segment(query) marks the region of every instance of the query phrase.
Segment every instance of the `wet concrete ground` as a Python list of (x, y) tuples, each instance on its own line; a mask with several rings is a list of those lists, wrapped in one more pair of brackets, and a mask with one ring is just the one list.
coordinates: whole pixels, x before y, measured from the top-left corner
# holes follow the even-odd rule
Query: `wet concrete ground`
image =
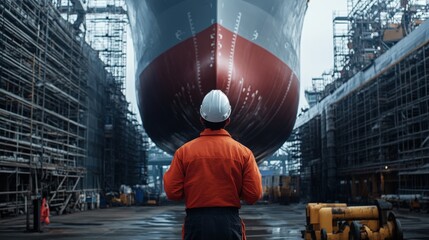
[[(50, 216), (51, 224), (43, 228), (43, 233), (26, 232), (26, 221), (25, 216), (4, 219), (0, 219), (0, 239), (82, 239), (180, 239), (182, 222), (185, 215), (183, 205), (167, 205), (169, 206), (122, 207), (94, 210), (59, 216)], [(248, 240), (277, 239), (301, 239), (301, 232), (305, 227), (305, 204), (279, 205), (266, 205), (243, 206), (240, 214), (246, 225), (247, 231)], [(394, 210), (401, 223), (405, 239), (429, 239), (429, 214), (410, 212), (406, 210)]]

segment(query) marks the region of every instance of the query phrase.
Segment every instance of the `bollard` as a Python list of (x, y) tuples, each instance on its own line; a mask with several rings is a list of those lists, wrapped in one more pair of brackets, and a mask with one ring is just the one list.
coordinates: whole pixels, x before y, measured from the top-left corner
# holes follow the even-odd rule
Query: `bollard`
[(35, 197), (37, 198), (33, 199), (33, 231), (37, 232), (41, 232), (41, 227), (40, 222), (41, 216), (40, 212), (41, 206), (41, 200), (39, 197)]

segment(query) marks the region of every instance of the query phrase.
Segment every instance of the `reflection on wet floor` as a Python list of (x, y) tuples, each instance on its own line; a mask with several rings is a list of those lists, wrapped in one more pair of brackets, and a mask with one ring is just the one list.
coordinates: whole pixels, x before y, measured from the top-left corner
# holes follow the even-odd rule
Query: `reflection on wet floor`
[[(95, 210), (59, 216), (51, 216), (51, 224), (42, 228), (44, 233), (25, 233), (25, 216), (8, 219), (0, 219), (0, 239), (121, 239), (181, 239), (181, 230), (185, 213), (183, 205), (168, 205), (156, 207), (123, 207)], [(248, 240), (293, 239), (301, 239), (301, 232), (305, 227), (305, 204), (294, 204), (290, 205), (266, 205), (244, 206), (239, 213), (246, 225)], [(404, 239), (429, 239), (429, 213), (412, 213), (404, 210), (396, 213), (404, 231)]]
[(301, 232), (300, 232), (305, 224), (305, 211), (300, 211), (305, 209), (305, 205), (288, 205), (290, 206), (278, 205), (275, 209), (270, 205), (259, 205), (257, 206), (244, 206), (241, 212), (241, 216), (245, 221), (247, 228), (247, 235), (248, 239), (301, 239)]

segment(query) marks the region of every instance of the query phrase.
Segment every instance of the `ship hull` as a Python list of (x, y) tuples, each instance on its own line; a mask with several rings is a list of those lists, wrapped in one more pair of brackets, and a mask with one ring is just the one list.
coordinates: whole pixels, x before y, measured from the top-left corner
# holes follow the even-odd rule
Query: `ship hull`
[(270, 6), (260, 3), (265, 1), (197, 0), (180, 1), (174, 0), (167, 5), (158, 1), (128, 1), (130, 19), (137, 62), (136, 88), (139, 108), (145, 130), (150, 138), (163, 150), (172, 153), (184, 143), (198, 136), (202, 128), (199, 118), (199, 109), (202, 98), (212, 89), (222, 89), (229, 98), (232, 106), (231, 123), (227, 128), (233, 137), (251, 149), (259, 161), (276, 151), (287, 139), (295, 122), (299, 98), (299, 46), (302, 23), (307, 4), (304, 0), (284, 1), (272, 1)]

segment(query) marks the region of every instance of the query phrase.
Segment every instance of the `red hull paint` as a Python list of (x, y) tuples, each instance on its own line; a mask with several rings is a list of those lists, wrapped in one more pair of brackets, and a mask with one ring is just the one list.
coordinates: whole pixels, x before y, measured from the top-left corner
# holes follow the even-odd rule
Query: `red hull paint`
[[(252, 149), (258, 161), (268, 156), (277, 150), (288, 138), (295, 122), (299, 97), (299, 82), (297, 77), (285, 63), (263, 48), (229, 31), (218, 24), (215, 24), (205, 30), (171, 48), (156, 58), (141, 72), (138, 86), (139, 104), (144, 126), (148, 134), (157, 145), (168, 152), (172, 153), (184, 143), (198, 136), (202, 128), (199, 118), (199, 108), (203, 96), (212, 89), (221, 89), (228, 95), (233, 109), (231, 117), (231, 123), (227, 128), (233, 137)], [(213, 36), (221, 35), (223, 39), (213, 39)]]

